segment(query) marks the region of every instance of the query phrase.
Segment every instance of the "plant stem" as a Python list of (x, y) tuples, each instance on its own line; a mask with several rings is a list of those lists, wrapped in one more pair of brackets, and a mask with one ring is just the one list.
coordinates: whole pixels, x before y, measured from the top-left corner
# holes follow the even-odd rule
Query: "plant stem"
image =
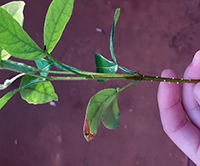
[(133, 81), (128, 84), (127, 84), (123, 87), (118, 90), (117, 89), (118, 95), (120, 93), (127, 88), (135, 83), (140, 82), (140, 80), (135, 80)]
[(140, 75), (136, 74), (134, 75), (122, 74), (112, 74), (98, 73), (86, 72), (89, 73), (86, 77), (75, 77), (77, 76), (71, 77), (47, 77), (47, 80), (51, 81), (58, 80), (70, 80), (68, 81), (73, 80), (71, 81), (75, 80), (77, 81), (78, 80), (138, 80), (138, 76)]
[(164, 77), (152, 76), (142, 75), (141, 80), (148, 81), (152, 81), (163, 82), (178, 83), (196, 83), (200, 82), (200, 80), (189, 79), (177, 78), (168, 78)]
[[(67, 70), (70, 69), (70, 71), (48, 71), (36, 69), (37, 68), (22, 63), (10, 60), (2, 61), (0, 61), (0, 69), (12, 70), (13, 71), (20, 73), (24, 73), (28, 75), (34, 76), (38, 78), (45, 79), (50, 81), (59, 80), (130, 80), (149, 81), (166, 82), (185, 83), (196, 83), (200, 82), (200, 80), (189, 79), (177, 78), (168, 78), (156, 76), (153, 76), (143, 75), (139, 73), (127, 74), (117, 74), (103, 73), (89, 72), (76, 69), (72, 67), (66, 66), (62, 64), (57, 61), (50, 55), (50, 59), (55, 63), (56, 63)], [(38, 73), (43, 72), (44, 72), (54, 74), (73, 75), (75, 75), (73, 77), (69, 76), (58, 77), (56, 76), (44, 77), (36, 74)]]

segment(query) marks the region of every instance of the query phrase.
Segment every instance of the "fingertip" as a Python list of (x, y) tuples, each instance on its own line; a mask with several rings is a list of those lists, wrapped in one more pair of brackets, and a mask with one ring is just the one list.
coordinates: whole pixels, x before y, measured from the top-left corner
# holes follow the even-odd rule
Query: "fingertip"
[(191, 79), (199, 79), (200, 77), (199, 71), (200, 65), (200, 50), (196, 52), (191, 63), (189, 64), (184, 73), (184, 78)]
[(175, 77), (173, 78), (177, 77), (176, 73), (171, 69), (166, 69), (162, 71), (161, 75), (162, 77), (166, 77), (170, 78)]
[(198, 50), (195, 54), (191, 63), (191, 66), (193, 64), (197, 64), (198, 61), (199, 63), (200, 59), (200, 50)]
[[(179, 85), (176, 83), (161, 82), (159, 85), (158, 91), (158, 95), (157, 95), (159, 107), (161, 110), (166, 109), (170, 107), (180, 99), (179, 89)], [(175, 72), (173, 70), (169, 69), (165, 69), (161, 74), (161, 77), (172, 78), (176, 78), (177, 76)]]

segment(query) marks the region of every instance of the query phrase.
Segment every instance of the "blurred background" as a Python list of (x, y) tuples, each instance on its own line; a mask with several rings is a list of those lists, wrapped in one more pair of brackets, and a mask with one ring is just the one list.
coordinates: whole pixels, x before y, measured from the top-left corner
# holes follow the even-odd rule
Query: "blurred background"
[[(7, 166), (125, 166), (184, 166), (193, 165), (188, 159), (170, 140), (163, 131), (160, 119), (156, 96), (157, 92), (158, 83), (144, 82), (139, 83), (132, 86), (119, 95), (119, 104), (121, 123), (117, 130), (109, 130), (101, 125), (98, 133), (94, 140), (89, 143), (83, 138), (83, 125), (87, 104), (91, 96), (98, 92), (101, 89), (110, 87), (114, 88), (121, 87), (127, 83), (126, 81), (108, 81), (104, 83), (100, 83), (95, 81), (78, 81), (76, 82), (53, 82), (59, 98), (58, 102), (41, 105), (29, 105), (21, 99), (19, 94), (16, 94), (0, 112), (0, 166)], [(95, 71), (94, 53), (98, 52), (107, 58), (111, 59), (109, 51), (109, 38), (115, 9), (121, 7), (121, 15), (116, 29), (115, 52), (119, 63), (124, 66), (140, 73), (151, 75), (160, 75), (163, 69), (170, 68), (176, 71), (181, 78), (186, 67), (191, 61), (194, 54), (200, 47), (200, 8), (198, 0), (154, 0), (150, 1), (132, 0), (75, 0), (74, 10), (71, 18), (61, 39), (53, 53), (54, 57), (62, 62), (84, 70)], [(42, 49), (43, 47), (43, 26), (47, 9), (52, 0), (25, 0), (26, 4), (25, 9), (25, 17), (24, 28)], [(0, 82), (15, 75), (17, 73), (0, 71)], [(10, 90), (19, 86), (20, 80), (18, 80), (7, 90), (0, 93), (1, 96)], [(0, 5), (10, 2), (9, 0), (1, 0)]]

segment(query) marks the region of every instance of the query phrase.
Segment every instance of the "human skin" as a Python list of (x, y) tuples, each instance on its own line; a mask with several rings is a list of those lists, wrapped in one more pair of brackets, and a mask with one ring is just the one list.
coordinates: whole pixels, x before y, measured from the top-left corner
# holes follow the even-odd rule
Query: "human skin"
[[(161, 82), (159, 85), (157, 99), (158, 97), (158, 105), (159, 105), (161, 121), (165, 132), (176, 145), (196, 164), (200, 166), (200, 83), (195, 84), (189, 83), (184, 83), (181, 90), (179, 84), (173, 83)], [(200, 79), (200, 50), (195, 55), (193, 59), (191, 64), (187, 67), (184, 73), (184, 79)], [(177, 76), (175, 72), (171, 69), (167, 69), (162, 72), (161, 77), (172, 77), (176, 78)]]

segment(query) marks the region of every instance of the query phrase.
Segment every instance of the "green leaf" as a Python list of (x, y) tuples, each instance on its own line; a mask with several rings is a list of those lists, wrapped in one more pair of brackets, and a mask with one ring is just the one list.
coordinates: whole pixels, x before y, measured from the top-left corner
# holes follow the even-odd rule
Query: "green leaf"
[(1, 7), (9, 13), (21, 26), (23, 25), (24, 17), (23, 12), (25, 4), (25, 2), (21, 1), (14, 1), (10, 2), (2, 6)]
[[(23, 11), (25, 4), (23, 1), (13, 1), (11, 2), (10, 2), (2, 6), (1, 7), (9, 13), (22, 27), (24, 19)], [(0, 58), (1, 60), (5, 60), (9, 59), (11, 55), (4, 49), (0, 46)]]
[(120, 120), (119, 111), (117, 100), (117, 95), (116, 98), (113, 99), (113, 100), (108, 107), (106, 112), (105, 113), (103, 117), (103, 122), (104, 126), (108, 128), (109, 129), (114, 129), (118, 128), (119, 124), (120, 124)]
[(5, 60), (9, 59), (11, 55), (4, 49), (0, 46), (0, 60)]
[(55, 59), (53, 58), (51, 54), (48, 54), (48, 57), (56, 67), (62, 70), (71, 72), (80, 76), (87, 76), (87, 74), (83, 74), (83, 72), (82, 72), (78, 69), (65, 64), (61, 63)]
[(57, 101), (58, 99), (57, 94), (55, 93), (53, 85), (52, 86), (51, 82), (42, 80), (40, 79), (35, 78), (37, 77), (30, 76), (26, 75), (28, 76), (24, 76), (21, 82), (20, 87), (20, 93), (22, 98), (30, 104), (43, 104), (49, 102), (53, 100)]
[[(113, 73), (113, 74), (117, 72), (118, 68), (118, 65), (114, 62), (108, 60), (101, 55), (96, 53), (95, 56), (95, 60), (97, 73)], [(103, 82), (107, 80), (98, 80), (99, 82)]]
[(0, 46), (4, 48), (8, 53), (17, 58), (30, 60), (34, 60), (43, 58), (46, 56), (46, 52), (39, 48), (38, 46), (23, 29), (17, 21), (6, 11), (1, 7), (0, 8)]
[(69, 20), (72, 14), (74, 2), (74, 0), (53, 0), (52, 3), (51, 3), (47, 13), (44, 28), (44, 45), (46, 45), (47, 52), (50, 54), (58, 42), (65, 28), (65, 27)]
[(110, 39), (110, 52), (113, 60), (117, 65), (117, 62), (114, 51), (114, 42), (115, 32), (115, 28), (119, 18), (120, 14), (120, 9), (118, 9), (120, 8), (116, 9), (114, 17), (114, 19), (111, 32)]
[(55, 67), (61, 70), (65, 71), (69, 71), (73, 73), (79, 74), (79, 72), (82, 71), (76, 68), (62, 63), (58, 64), (59, 63), (54, 63)]
[(113, 74), (117, 72), (118, 66), (116, 63), (108, 60), (101, 55), (99, 54), (95, 54), (95, 59), (97, 71), (97, 73), (113, 73)]
[(24, 73), (36, 73), (38, 70), (34, 67), (27, 65), (23, 63), (10, 60), (6, 60), (4, 61), (0, 61), (0, 69), (7, 69), (13, 71)]
[(108, 128), (112, 129), (117, 128), (117, 127), (119, 124), (119, 112), (117, 104), (117, 97), (118, 93), (116, 89), (109, 88), (111, 89), (105, 89), (99, 92), (93, 96), (90, 100), (88, 104), (87, 109), (84, 125), (84, 135), (87, 141), (89, 141), (93, 139), (97, 132), (101, 121), (103, 120), (104, 125)]
[(15, 89), (15, 90), (9, 92), (2, 97), (0, 99), (0, 109), (2, 109), (2, 108), (13, 96), (15, 94), (19, 91), (19, 89)]
[(122, 66), (119, 66), (119, 69), (125, 73), (128, 74), (132, 74), (130, 75), (135, 74), (137, 73), (133, 71)]
[[(35, 60), (35, 62), (37, 66), (38, 69), (42, 70), (49, 71), (53, 64), (52, 62), (45, 59), (38, 59), (40, 60)], [(48, 73), (46, 72), (41, 72), (40, 75), (44, 77), (47, 77)]]

